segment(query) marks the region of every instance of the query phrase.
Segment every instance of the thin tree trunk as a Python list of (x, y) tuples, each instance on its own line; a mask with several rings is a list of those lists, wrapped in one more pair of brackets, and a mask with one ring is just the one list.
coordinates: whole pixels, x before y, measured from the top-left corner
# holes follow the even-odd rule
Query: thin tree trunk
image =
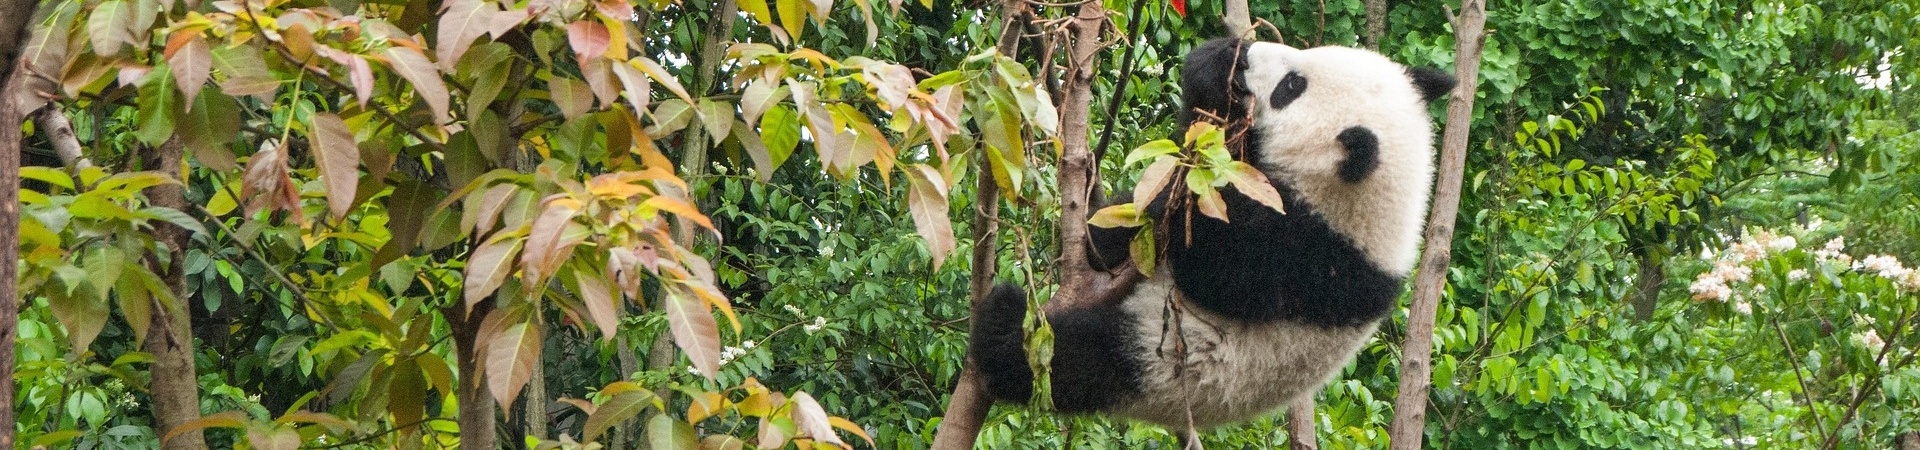
[[(154, 236), (168, 251), (166, 263), (162, 264), (157, 258), (150, 259), (149, 267), (163, 279), (177, 300), (171, 304), (154, 299), (150, 323), (143, 350), (153, 356), (150, 391), (153, 399), (153, 412), (158, 430), (161, 434), (199, 418), (200, 413), (190, 311), (184, 271), (185, 251), (190, 235), (188, 230), (169, 224), (155, 226)], [(170, 178), (177, 177), (183, 164), (184, 146), (177, 136), (147, 150), (148, 167)], [(146, 189), (146, 194), (153, 205), (183, 211), (191, 209), (185, 198), (185, 184), (164, 184)], [(191, 431), (166, 440), (163, 449), (205, 449), (206, 445), (201, 431)]]
[(1638, 274), (1635, 280), (1635, 298), (1633, 302), (1636, 321), (1644, 322), (1651, 319), (1658, 304), (1658, 296), (1660, 289), (1667, 279), (1664, 270), (1664, 260), (1656, 249), (1649, 247), (1638, 252)]
[(491, 449), (496, 448), (496, 434), (495, 401), (487, 387), (487, 376), (482, 370), (484, 356), (477, 351), (477, 333), (485, 317), (493, 311), (494, 301), (490, 298), (474, 305), (471, 312), (465, 311), (464, 305), (457, 303), (443, 309), (454, 343), (459, 385), (456, 389), (461, 444), (463, 448)]
[(1388, 10), (1386, 0), (1365, 0), (1366, 37), (1365, 44), (1368, 49), (1378, 51), (1380, 47), (1380, 42), (1385, 37)]
[[(1090, 217), (1091, 190), (1098, 186), (1098, 168), (1090, 147), (1090, 105), (1093, 81), (1101, 59), (1097, 56), (1103, 45), (1101, 32), (1108, 28), (1107, 13), (1100, 1), (1088, 1), (1081, 4), (1070, 26), (1073, 35), (1066, 75), (1063, 79), (1059, 137), (1063, 150), (1058, 182), (1061, 195), (1061, 217), (1076, 218)], [(1063, 301), (1067, 307), (1075, 302), (1093, 298), (1097, 271), (1093, 270), (1087, 259), (1088, 225), (1086, 220), (1066, 220), (1061, 223), (1059, 268), (1061, 284), (1051, 301)]]
[(1460, 200), (1465, 154), (1468, 143), (1478, 71), (1484, 39), (1485, 5), (1484, 0), (1465, 0), (1459, 17), (1454, 22), (1456, 49), (1455, 75), (1458, 80), (1450, 99), (1434, 199), (1424, 238), (1425, 242), (1408, 315), (1408, 330), (1402, 349), (1400, 388), (1390, 429), (1391, 448), (1398, 450), (1419, 449), (1422, 445), (1426, 406), (1431, 380), (1432, 338), (1435, 316), (1445, 282), (1451, 255), (1451, 243)]
[(1314, 399), (1310, 396), (1290, 404), (1286, 416), (1288, 423), (1289, 445), (1292, 450), (1317, 450), (1317, 438), (1314, 421)]
[(1903, 433), (1897, 438), (1896, 445), (1896, 450), (1920, 450), (1920, 431)]
[[(0, 449), (14, 449), (14, 427), (17, 422), (14, 411), (14, 396), (15, 344), (17, 337), (18, 314), (21, 304), (18, 287), (20, 205), (18, 195), (20, 181), (19, 169), (23, 138), (20, 125), (23, 121), (23, 114), (9, 96), (0, 96)], [(25, 41), (28, 22), (39, 2), (35, 0), (9, 0), (0, 12), (0, 89), (0, 93), (13, 93), (22, 85), (14, 76), (20, 48)]]
[[(971, 256), (970, 293), (970, 311), (979, 309), (990, 292), (997, 270), (998, 223), (1000, 194), (993, 178), (990, 158), (979, 157), (975, 175), (977, 185), (973, 223), (973, 251)], [(980, 429), (990, 409), (992, 401), (981, 386), (980, 375), (970, 358), (964, 366), (931, 446), (932, 450), (967, 450), (973, 447)], [(1021, 26), (1027, 19), (1026, 3), (1015, 0), (1003, 3), (1003, 29), (996, 47), (1001, 54), (1011, 57), (1017, 53)]]
[[(548, 397), (543, 362), (536, 362), (533, 366), (532, 372), (525, 394), (520, 397), (524, 403), (523, 412), (527, 435), (545, 442), (548, 438)], [(540, 308), (535, 308), (533, 323), (545, 326), (543, 315)]]
[[(1223, 19), (1230, 35), (1244, 39), (1254, 38), (1249, 6), (1247, 0), (1225, 0)], [(1134, 21), (1140, 18), (1133, 18)]]

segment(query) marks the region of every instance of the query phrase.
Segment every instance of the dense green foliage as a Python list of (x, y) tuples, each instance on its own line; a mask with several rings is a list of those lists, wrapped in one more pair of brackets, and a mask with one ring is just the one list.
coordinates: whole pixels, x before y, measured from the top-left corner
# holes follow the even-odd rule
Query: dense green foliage
[[(810, 447), (836, 433), (855, 447), (914, 449), (930, 442), (964, 361), (971, 248), (997, 245), (1001, 277), (1047, 292), (1055, 277), (1060, 200), (1052, 89), (1065, 59), (1055, 27), (1073, 8), (1046, 6), (1012, 58), (993, 56), (1002, 11), (970, 2), (740, 1), (740, 18), (714, 36), (709, 2), (478, 2), (497, 14), (536, 8), (502, 31), (467, 29), (471, 49), (449, 50), (439, 2), (74, 0), (51, 5), (35, 42), (64, 41), (45, 84), (98, 169), (25, 169), (20, 361), (16, 368), (20, 442), (91, 448), (149, 448), (166, 433), (153, 425), (144, 339), (152, 302), (184, 302), (190, 309), (209, 444), (377, 448), (459, 444), (462, 371), (458, 346), (480, 339), (492, 395), (501, 397), (501, 443), (572, 444), (583, 437), (616, 448), (692, 444), (691, 436)], [(1920, 173), (1920, 1), (1568, 0), (1492, 3), (1460, 218), (1438, 324), (1426, 444), (1438, 448), (1885, 448), (1920, 421), (1920, 274)], [(1134, 184), (1122, 154), (1173, 131), (1179, 54), (1221, 31), (1219, 2), (1190, 1), (1184, 17), (1163, 3), (1108, 2), (1116, 35), (1095, 69), (1092, 131), (1109, 189)], [(1384, 448), (1406, 319), (1400, 313), (1318, 399), (1315, 423), (1323, 449)], [(979, 448), (1172, 448), (1174, 435), (1157, 427), (1001, 406), (988, 419)], [(1365, 40), (1361, 0), (1257, 2), (1252, 12), (1291, 45), (1357, 45)], [(1452, 35), (1440, 5), (1392, 2), (1380, 51), (1408, 64), (1450, 68)], [(140, 190), (171, 182), (138, 154), (177, 135), (192, 157), (184, 179), (190, 212), (151, 206)], [(1213, 448), (1267, 448), (1286, 444), (1281, 418), (1204, 432)], [(972, 242), (975, 179), (992, 176), (1003, 192), (998, 242)], [(168, 223), (194, 232), (182, 261), (159, 261), (154, 229)], [(187, 292), (170, 293), (155, 266), (180, 265)], [(52, 148), (49, 133), (34, 127), (29, 147)], [(530, 408), (552, 419), (530, 426)]]

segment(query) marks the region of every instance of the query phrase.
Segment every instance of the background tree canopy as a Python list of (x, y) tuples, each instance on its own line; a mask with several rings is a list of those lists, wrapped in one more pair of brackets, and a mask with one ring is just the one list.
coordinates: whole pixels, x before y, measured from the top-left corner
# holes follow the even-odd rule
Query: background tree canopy
[[(3, 100), (28, 117), (20, 178), (20, 313), (13, 376), (16, 447), (489, 448), (928, 447), (963, 371), (970, 292), (982, 274), (1048, 292), (1061, 287), (1062, 224), (1080, 220), (1084, 200), (1061, 186), (1090, 147), (1104, 191), (1134, 185), (1126, 153), (1174, 132), (1180, 54), (1225, 30), (1219, 1), (1104, 2), (1105, 24), (1075, 3), (834, 0), (71, 0), (39, 2)], [(1920, 78), (1920, 1), (1559, 0), (1490, 3), (1460, 213), (1437, 322), (1424, 444), (1438, 448), (1886, 448), (1920, 443), (1920, 271)], [(1371, 46), (1407, 65), (1452, 67), (1451, 2), (1378, 2), (1370, 32), (1368, 1), (1285, 0), (1251, 5), (1259, 38), (1295, 45)], [(1385, 447), (1407, 321), (1402, 312), (1318, 398), (1311, 424), (1323, 449)], [(986, 416), (979, 448), (1173, 448), (1173, 430), (1003, 406)], [(1282, 418), (1202, 432), (1214, 448), (1268, 448), (1289, 442)], [(1090, 96), (1073, 99), (1077, 73), (1090, 77)], [(1101, 44), (1083, 61), (1071, 46)]]

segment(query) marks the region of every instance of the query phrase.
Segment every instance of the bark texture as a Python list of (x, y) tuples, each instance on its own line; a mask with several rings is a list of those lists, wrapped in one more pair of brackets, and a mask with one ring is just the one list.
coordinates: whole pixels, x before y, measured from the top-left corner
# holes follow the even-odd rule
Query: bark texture
[[(970, 262), (970, 310), (977, 310), (990, 291), (997, 273), (998, 220), (1000, 195), (997, 183), (992, 179), (991, 159), (976, 157), (976, 193), (972, 235), (974, 246)], [(979, 373), (970, 360), (965, 363), (931, 446), (932, 450), (965, 450), (973, 447), (980, 429), (990, 409), (992, 401), (982, 387)], [(1017, 54), (1021, 27), (1027, 20), (1028, 9), (1023, 1), (1008, 1), (1003, 4), (1003, 28), (996, 47), (1001, 54), (1011, 57)]]
[[(1089, 217), (1093, 189), (1097, 188), (1098, 168), (1091, 151), (1090, 115), (1092, 84), (1100, 62), (1099, 51), (1103, 48), (1102, 33), (1108, 27), (1107, 12), (1100, 2), (1090, 1), (1081, 4), (1071, 21), (1072, 45), (1061, 89), (1060, 135), (1063, 151), (1058, 182), (1061, 199), (1061, 217)], [(1073, 302), (1094, 298), (1096, 274), (1087, 260), (1088, 224), (1083, 220), (1066, 220), (1061, 223), (1059, 268), (1060, 286), (1050, 301), (1063, 302), (1063, 306), (1071, 306)]]
[[(200, 412), (189, 302), (194, 300), (188, 296), (184, 273), (185, 249), (189, 242), (190, 231), (171, 224), (160, 224), (153, 229), (156, 240), (167, 248), (164, 261), (157, 255), (149, 256), (149, 268), (160, 275), (178, 301), (170, 305), (157, 299), (153, 301), (151, 319), (143, 349), (155, 358), (150, 370), (151, 380), (150, 388), (157, 431), (161, 434), (199, 418)], [(176, 136), (157, 147), (146, 149), (147, 167), (177, 180), (183, 163), (184, 146)], [(164, 184), (146, 189), (146, 196), (153, 205), (183, 211), (192, 210), (184, 195), (184, 184)], [(164, 449), (207, 449), (202, 432), (196, 430), (175, 436), (164, 443)]]
[(1290, 450), (1317, 450), (1317, 437), (1314, 424), (1314, 401), (1312, 397), (1308, 397), (1289, 405), (1286, 415)]
[(1385, 37), (1388, 9), (1386, 0), (1365, 0), (1366, 37), (1365, 42), (1368, 49), (1378, 51), (1381, 40)]
[[(19, 170), (22, 139), (20, 123), (24, 120), (13, 102), (0, 100), (0, 425), (0, 443), (0, 448), (14, 448), (14, 391), (13, 380), (19, 306), (18, 277), (20, 208), (18, 194), (20, 181)], [(11, 76), (20, 33), (27, 17), (31, 16), (32, 2), (13, 2), (0, 21), (0, 26), (15, 27), (11, 29), (0, 28), (0, 35), (8, 36), (4, 55), (5, 68), (0, 71), (0, 92), (13, 92), (16, 84)], [(23, 3), (27, 6), (23, 14), (18, 6)]]
[(487, 387), (487, 377), (483, 371), (484, 363), (477, 349), (476, 340), (480, 325), (484, 318), (493, 311), (494, 300), (488, 299), (477, 303), (469, 314), (460, 302), (443, 309), (455, 346), (459, 386), (455, 389), (458, 401), (458, 422), (462, 447), (487, 449), (496, 448), (496, 434), (495, 401)]
[(1644, 322), (1651, 319), (1658, 304), (1658, 294), (1661, 287), (1666, 282), (1666, 275), (1664, 271), (1664, 260), (1654, 248), (1644, 248), (1638, 252), (1638, 275), (1635, 280), (1635, 298), (1633, 303), (1636, 321)]
[(1466, 0), (1454, 24), (1456, 36), (1456, 62), (1455, 73), (1458, 83), (1451, 94), (1445, 127), (1433, 203), (1424, 237), (1425, 244), (1415, 279), (1400, 370), (1400, 389), (1395, 402), (1394, 418), (1389, 429), (1392, 450), (1408, 450), (1421, 448), (1431, 376), (1432, 339), (1436, 311), (1444, 287), (1461, 192), (1465, 155), (1468, 144), (1478, 70), (1484, 41), (1485, 5), (1484, 0)]
[(1254, 38), (1249, 6), (1247, 0), (1225, 0), (1223, 18), (1229, 35), (1239, 37), (1243, 39), (1250, 39)]

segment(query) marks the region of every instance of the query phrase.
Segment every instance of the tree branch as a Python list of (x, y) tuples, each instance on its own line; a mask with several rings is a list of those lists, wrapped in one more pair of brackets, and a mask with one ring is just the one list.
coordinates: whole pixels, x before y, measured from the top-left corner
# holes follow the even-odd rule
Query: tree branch
[(1458, 83), (1451, 94), (1444, 134), (1434, 200), (1424, 237), (1425, 244), (1414, 285), (1400, 370), (1400, 390), (1395, 402), (1394, 418), (1389, 427), (1391, 447), (1396, 450), (1421, 449), (1431, 376), (1432, 340), (1437, 309), (1446, 280), (1455, 223), (1457, 218), (1479, 66), (1485, 34), (1485, 1), (1467, 0), (1462, 6), (1462, 15), (1456, 25), (1456, 62), (1455, 73)]

